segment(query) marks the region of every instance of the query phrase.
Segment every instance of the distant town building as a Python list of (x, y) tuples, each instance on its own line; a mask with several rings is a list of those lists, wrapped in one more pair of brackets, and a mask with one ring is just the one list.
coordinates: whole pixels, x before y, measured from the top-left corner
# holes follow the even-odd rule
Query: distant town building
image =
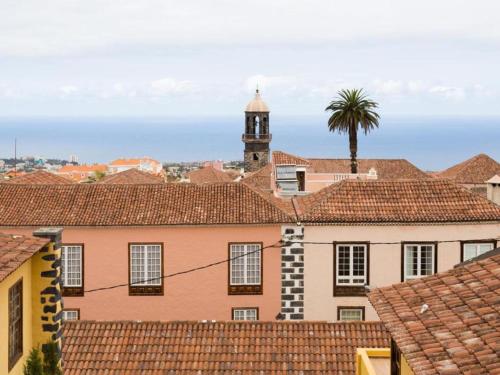
[(82, 182), (94, 177), (96, 176), (96, 172), (107, 173), (107, 166), (104, 164), (82, 165), (74, 165), (68, 164), (58, 169), (57, 174), (71, 179), (77, 182)]
[(148, 172), (154, 174), (160, 174), (162, 171), (162, 165), (160, 162), (149, 157), (145, 157), (141, 158), (129, 158), (131, 159), (123, 158), (117, 159), (108, 164), (108, 171), (112, 174), (125, 171), (133, 168), (137, 169), (141, 171)]
[(78, 156), (73, 154), (69, 156), (69, 162), (72, 163), (76, 163), (77, 165), (78, 161)]
[(264, 167), (268, 164), (270, 155), (270, 149), (271, 135), (269, 131), (269, 109), (261, 97), (257, 88), (254, 99), (249, 102), (245, 110), (245, 130), (241, 140), (245, 143), (244, 156), (244, 172), (254, 172)]
[(222, 171), (223, 171), (224, 167), (224, 164), (222, 160), (217, 160), (215, 161), (206, 161), (203, 163), (203, 167), (212, 167), (217, 170)]

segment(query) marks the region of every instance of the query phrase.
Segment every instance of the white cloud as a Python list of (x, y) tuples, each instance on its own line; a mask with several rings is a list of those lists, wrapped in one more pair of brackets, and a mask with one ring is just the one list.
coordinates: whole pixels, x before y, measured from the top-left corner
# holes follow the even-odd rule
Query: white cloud
[(465, 88), (444, 86), (438, 85), (439, 86), (434, 86), (430, 88), (428, 92), (431, 94), (434, 94), (443, 97), (447, 99), (460, 100), (464, 99), (466, 96)]
[(63, 97), (66, 97), (75, 94), (79, 91), (78, 87), (77, 87), (73, 85), (66, 85), (59, 87), (59, 91)]
[(198, 91), (198, 87), (191, 81), (187, 80), (179, 80), (172, 78), (163, 78), (158, 80), (152, 81), (150, 85), (152, 96), (164, 96), (176, 94), (181, 94), (192, 93)]
[[(242, 0), (238, 1), (220, 0), (195, 0), (182, 2), (171, 0), (55, 0), (44, 2), (35, 0), (2, 0), (0, 7), (0, 55), (29, 56), (80, 54), (95, 51), (106, 53), (140, 46), (144, 51), (156, 51), (157, 47), (197, 46), (210, 44), (231, 46), (240, 45), (275, 45), (281, 43), (324, 43), (357, 39), (408, 37), (424, 37), (479, 38), (499, 41), (500, 29), (495, 14), (500, 14), (500, 2), (496, 0), (483, 0), (479, 3), (468, 0), (423, 0), (416, 2), (385, 0), (374, 1), (370, 0), (336, 1), (314, 0)], [(450, 8), (454, 14), (450, 18)]]
[(385, 80), (387, 81), (379, 80), (375, 80), (373, 84), (374, 84), (374, 89), (376, 94), (393, 95), (399, 95), (403, 93), (404, 88), (404, 84), (402, 81), (396, 80)]
[(253, 94), (258, 86), (258, 88), (264, 91), (270, 91), (275, 89), (279, 89), (283, 94), (283, 90), (288, 92), (297, 90), (297, 80), (295, 77), (287, 76), (266, 76), (261, 74), (257, 74), (249, 77), (246, 79), (245, 84), (246, 91)]

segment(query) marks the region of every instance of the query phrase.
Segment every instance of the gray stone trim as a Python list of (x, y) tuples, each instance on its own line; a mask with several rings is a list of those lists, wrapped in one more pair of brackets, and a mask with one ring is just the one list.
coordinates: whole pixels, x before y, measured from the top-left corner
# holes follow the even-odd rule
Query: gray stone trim
[(304, 320), (304, 245), (301, 243), (294, 243), (294, 241), (303, 241), (304, 237), (304, 226), (288, 226), (282, 226), (282, 234), (283, 246), (281, 252), (281, 277), (282, 281), (281, 288), (281, 313), (285, 320)]

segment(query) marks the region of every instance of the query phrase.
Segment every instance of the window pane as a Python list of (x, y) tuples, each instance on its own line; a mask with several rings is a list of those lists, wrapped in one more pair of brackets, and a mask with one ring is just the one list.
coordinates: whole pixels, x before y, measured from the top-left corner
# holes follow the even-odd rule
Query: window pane
[(231, 244), (230, 259), (230, 272), (231, 270), (230, 280), (232, 285), (257, 285), (261, 283), (261, 252), (259, 244)]
[(425, 246), (422, 246), (420, 252), (421, 252), (420, 256), (421, 266), (420, 275), (418, 276), (424, 276), (431, 275), (433, 272), (433, 246), (429, 245)]
[(340, 309), (340, 320), (343, 321), (361, 321), (363, 317), (362, 314), (362, 309), (355, 308), (351, 309), (344, 308)]
[(366, 282), (366, 263), (367, 245), (339, 245), (337, 248), (337, 285), (364, 285)]
[(491, 243), (489, 244), (480, 244), (479, 247), (478, 255), (481, 255), (489, 251), (493, 250), (493, 244)]
[(284, 191), (298, 191), (298, 182), (296, 181), (278, 181), (278, 186)]
[(61, 257), (61, 265), (62, 283), (64, 287), (82, 287), (82, 246), (62, 246)]
[(465, 244), (464, 247), (464, 261), (466, 261), (473, 258), (477, 256), (477, 245), (475, 244)]
[(15, 361), (22, 353), (23, 349), (22, 334), (23, 336), (22, 307), (23, 292), (22, 289), (22, 280), (20, 280), (9, 289), (8, 294), (8, 314), (9, 312), (8, 321), (9, 322), (8, 329), (8, 348), (9, 362)]
[(257, 310), (255, 309), (236, 309), (234, 310), (233, 311), (233, 319), (236, 320), (248, 320), (250, 321), (257, 320)]
[(276, 169), (276, 178), (277, 180), (284, 179), (296, 179), (296, 167), (294, 166), (277, 166)]
[(78, 320), (78, 311), (76, 310), (63, 310), (63, 314), (62, 317), (63, 321), (76, 320)]
[(151, 285), (158, 286), (162, 285), (162, 269), (161, 246), (156, 244), (154, 245), (131, 245), (130, 260), (131, 283), (134, 285)]
[(418, 246), (407, 246), (406, 249), (406, 263), (405, 268), (407, 277), (416, 276), (418, 273)]

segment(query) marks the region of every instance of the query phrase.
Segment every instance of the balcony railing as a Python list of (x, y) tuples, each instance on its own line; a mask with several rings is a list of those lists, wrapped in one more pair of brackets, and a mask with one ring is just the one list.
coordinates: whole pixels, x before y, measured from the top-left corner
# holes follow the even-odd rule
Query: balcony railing
[(242, 136), (242, 140), (245, 141), (271, 141), (272, 137), (272, 135), (270, 134), (243, 134)]

